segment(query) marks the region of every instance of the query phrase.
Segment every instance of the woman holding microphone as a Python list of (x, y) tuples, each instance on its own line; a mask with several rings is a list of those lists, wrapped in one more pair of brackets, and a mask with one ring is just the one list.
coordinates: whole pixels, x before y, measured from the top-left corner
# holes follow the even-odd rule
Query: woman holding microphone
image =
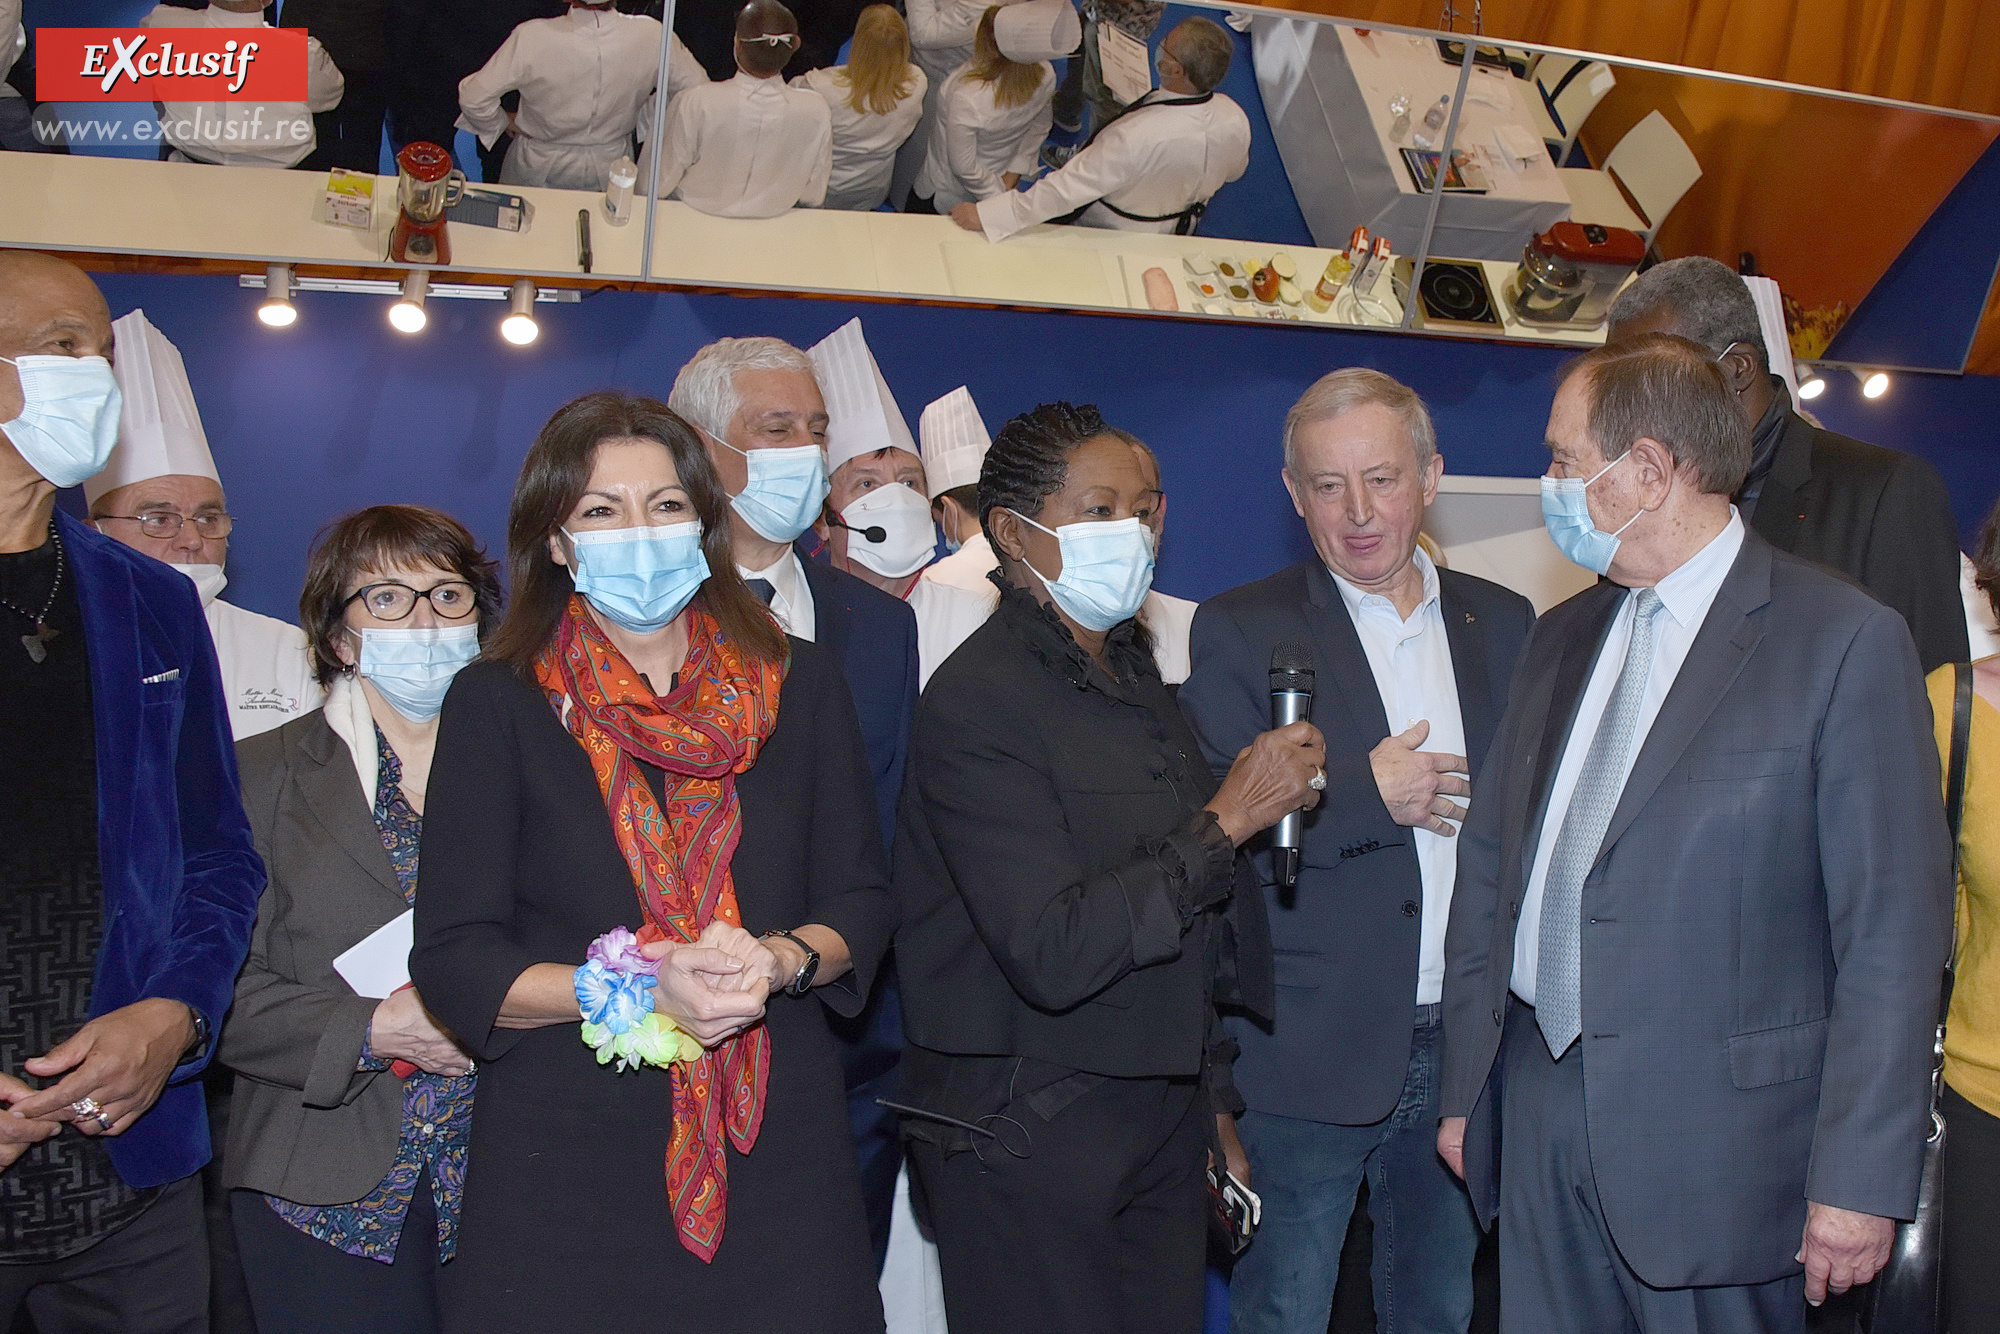
[(1269, 1008), (1272, 960), (1261, 901), (1235, 849), (1288, 812), (1314, 805), (1323, 782), (1324, 742), (1306, 722), (1259, 736), (1218, 786), (1156, 669), (1145, 629), (1133, 619), (1150, 586), (1159, 496), (1132, 437), (1106, 425), (1094, 408), (1052, 403), (1013, 419), (996, 435), (979, 480), (980, 521), (1000, 558), (998, 611), (932, 678), (918, 709), (896, 861), (906, 1033), (904, 1107), (915, 1185), (937, 1235), (952, 1334), (1191, 1333), (1202, 1327), (1207, 1155), (1215, 1147), (1241, 1162), (1227, 1114), (1236, 1108), (1216, 1003)]

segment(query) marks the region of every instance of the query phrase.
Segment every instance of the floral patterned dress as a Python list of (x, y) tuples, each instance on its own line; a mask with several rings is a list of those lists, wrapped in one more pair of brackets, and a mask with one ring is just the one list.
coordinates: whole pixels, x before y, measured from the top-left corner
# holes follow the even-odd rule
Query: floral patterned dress
[[(418, 1072), (406, 1079), (403, 1124), (398, 1149), (388, 1173), (374, 1190), (351, 1204), (312, 1207), (265, 1195), (272, 1209), (290, 1225), (346, 1253), (386, 1263), (393, 1262), (417, 1185), (427, 1176), (437, 1219), (437, 1254), (441, 1263), (454, 1255), (476, 1075), (450, 1077)], [(406, 901), (415, 901), (422, 820), (401, 792), (401, 764), (378, 728), (378, 779), (374, 818)], [(357, 1069), (386, 1072), (392, 1062), (376, 1055), (365, 1039)]]

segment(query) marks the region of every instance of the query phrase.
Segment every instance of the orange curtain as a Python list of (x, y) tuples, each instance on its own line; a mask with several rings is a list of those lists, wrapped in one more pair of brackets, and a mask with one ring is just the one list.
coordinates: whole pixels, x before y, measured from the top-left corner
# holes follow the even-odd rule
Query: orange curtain
[[(1549, 44), (2000, 115), (2000, 5), (1990, 0), (1484, 0), (1484, 34), (1499, 39)], [(1278, 7), (1345, 18), (1435, 28), (1441, 24), (1443, 0), (1269, 0)], [(1461, 28), (1468, 26), (1473, 0), (1457, 0)]]

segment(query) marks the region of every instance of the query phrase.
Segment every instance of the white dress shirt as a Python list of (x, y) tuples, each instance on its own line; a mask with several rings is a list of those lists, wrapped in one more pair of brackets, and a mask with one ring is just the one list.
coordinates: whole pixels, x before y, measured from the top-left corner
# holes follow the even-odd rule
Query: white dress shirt
[(204, 610), (216, 650), (224, 695), (230, 711), (233, 739), (238, 741), (272, 729), (321, 705), (323, 692), (313, 676), (306, 638), (297, 626), (212, 598)]
[[(1388, 597), (1364, 591), (1329, 569), (1359, 638), (1374, 679), (1391, 735), (1401, 734), (1422, 719), (1431, 725), (1422, 750), (1430, 753), (1465, 754), (1466, 744), (1460, 701), (1441, 604), (1440, 580), (1431, 558), (1419, 547), (1412, 558), (1423, 579), (1422, 603), (1405, 619)], [(1439, 1002), (1445, 973), (1444, 941), (1455, 877), (1457, 840), (1418, 827), (1412, 831), (1422, 890), (1416, 1005)]]
[[(307, 37), (308, 93), (305, 102), (253, 103), (231, 101), (163, 102), (162, 123), (165, 138), (190, 159), (212, 164), (283, 169), (294, 166), (315, 150), (316, 134), (312, 115), (338, 107), (345, 90), (344, 77), (317, 39)], [(139, 21), (144, 29), (233, 28), (266, 28), (260, 12), (241, 13), (210, 7), (193, 11), (161, 4)]]
[(922, 70), (913, 64), (906, 67), (910, 81), (909, 90), (889, 112), (856, 111), (851, 102), (852, 89), (845, 79), (846, 66), (813, 69), (795, 79), (791, 86), (818, 94), (827, 103), (831, 119), (832, 141), (831, 172), (823, 207), (868, 212), (884, 203), (888, 195), (896, 153), (913, 132), (922, 116), (928, 82)]
[[(740, 218), (776, 217), (796, 206), (817, 207), (824, 201), (831, 169), (831, 118), (825, 101), (816, 93), (787, 86), (779, 76), (761, 80), (739, 71), (732, 79), (697, 87), (671, 99), (659, 188), (660, 196), (680, 199), (706, 214)], [(642, 163), (641, 181), (648, 178)]]
[(774, 592), (769, 607), (787, 634), (806, 641), (816, 641), (816, 617), (812, 594), (797, 552), (789, 548), (777, 562), (764, 570), (753, 570), (738, 566), (738, 572), (745, 580), (762, 579), (771, 584)]
[(957, 587), (941, 582), (917, 579), (904, 596), (916, 617), (919, 660), (919, 689), (924, 688), (934, 671), (976, 630), (988, 619), (997, 601), (990, 584), (985, 592)]
[(946, 80), (938, 102), (938, 112), (914, 187), (917, 196), (930, 198), (941, 215), (957, 205), (1010, 193), (1001, 176), (1008, 172), (1027, 175), (1035, 169), (1041, 145), (1048, 137), (1052, 123), (1051, 106), (1056, 84), (1052, 66), (1046, 61), (1038, 63), (1039, 81), (1033, 94), (1021, 105), (1002, 108), (995, 103), (995, 85), (969, 77), (963, 67)]
[(1027, 192), (999, 194), (983, 200), (978, 213), (987, 239), (998, 242), (1031, 225), (1085, 208), (1079, 221), (1089, 226), (1157, 233), (1173, 233), (1178, 219), (1144, 222), (1122, 217), (1099, 201), (1107, 200), (1126, 212), (1153, 219), (1173, 214), (1212, 197), (1223, 185), (1244, 175), (1249, 159), (1250, 125), (1239, 104), (1218, 92), (1199, 104), (1155, 91), (1143, 103), (1112, 121), (1065, 166), (1040, 178)]
[[(1582, 769), (1625, 660), (1631, 640), (1635, 599), (1628, 596), (1620, 607), (1600, 649), (1557, 769), (1516, 927), (1511, 986), (1513, 993), (1530, 1006), (1535, 1003), (1539, 957), (1539, 931), (1544, 888), (1553, 851)], [(1733, 506), (1729, 523), (1703, 549), (1656, 585), (1662, 608), (1653, 618), (1653, 656), (1630, 748), (1618, 777), (1621, 790), (1722, 584), (1739, 554), (1746, 530)]]
[[(474, 133), (488, 149), (510, 126), (500, 98), (509, 91), (521, 94), (511, 143), (499, 180), (505, 184), (585, 190), (605, 189), (610, 166), (632, 150), (632, 138), (657, 84), (662, 24), (652, 17), (574, 7), (562, 16), (529, 20), (517, 25), (484, 67), (459, 82), (460, 128)], [(669, 85), (676, 92), (688, 65), (699, 66), (675, 38)]]

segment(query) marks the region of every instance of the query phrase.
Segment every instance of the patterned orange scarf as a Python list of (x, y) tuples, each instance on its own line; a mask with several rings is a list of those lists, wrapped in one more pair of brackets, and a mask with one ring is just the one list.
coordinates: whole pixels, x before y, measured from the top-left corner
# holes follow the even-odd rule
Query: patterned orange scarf
[[(734, 777), (750, 768), (775, 725), (785, 665), (752, 660), (699, 605), (686, 613), (691, 647), (676, 688), (658, 698), (573, 595), (552, 642), (536, 661), (536, 679), (591, 761), (619, 848), (633, 877), (648, 925), (641, 938), (692, 942), (713, 919), (742, 925), (730, 865), (742, 829)], [(705, 1262), (711, 1261), (724, 1233), (727, 1188), (724, 1138), (747, 1154), (758, 1139), (771, 1058), (769, 1030), (760, 1023), (671, 1071), (673, 1124), (665, 1165), (668, 1198), (680, 1244)], [(664, 769), (670, 786), (664, 813), (640, 766), (642, 762)]]

